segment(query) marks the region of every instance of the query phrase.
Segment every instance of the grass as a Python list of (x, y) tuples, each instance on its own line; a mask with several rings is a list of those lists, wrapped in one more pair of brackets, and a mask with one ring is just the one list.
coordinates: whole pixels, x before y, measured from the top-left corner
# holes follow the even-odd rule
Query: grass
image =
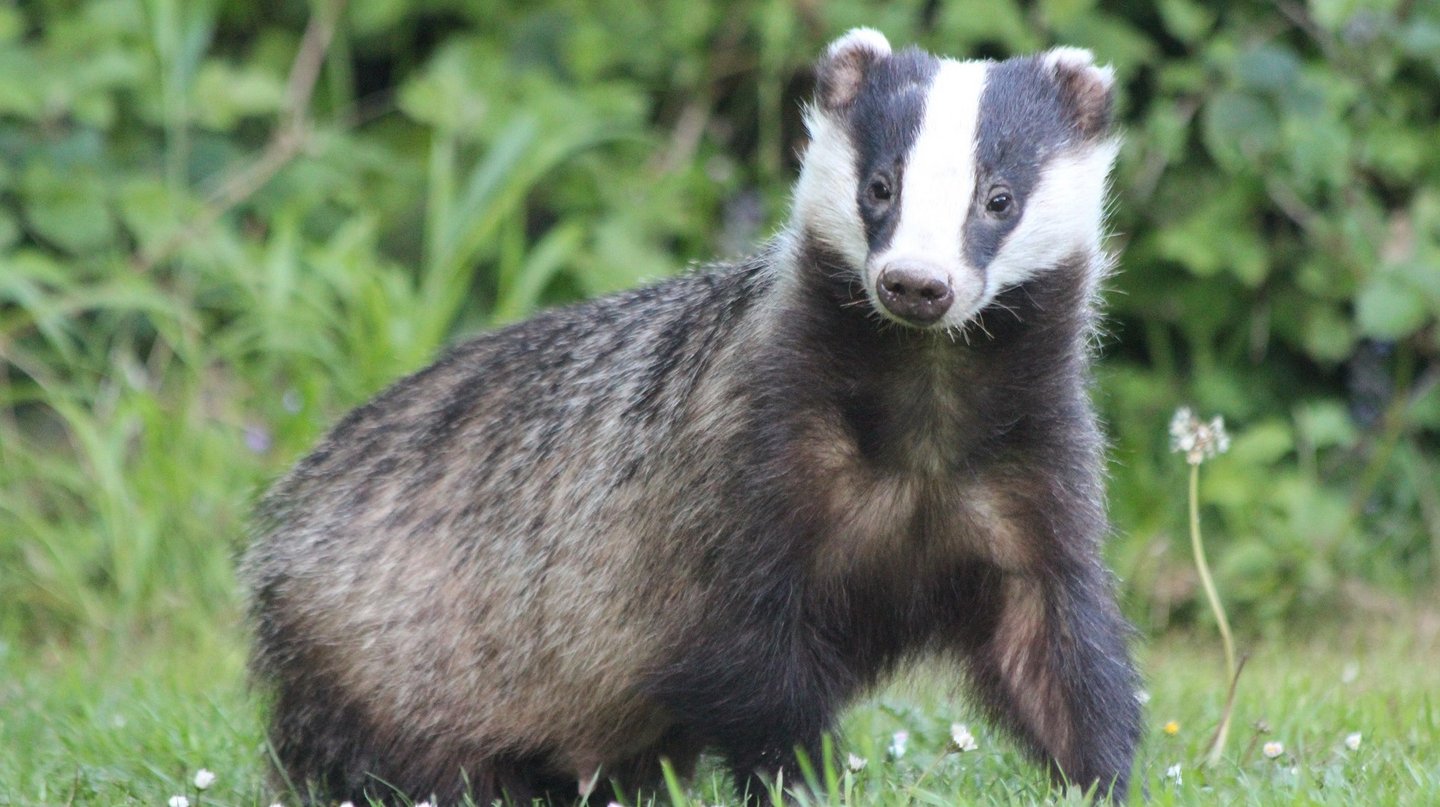
[[(1141, 649), (1149, 694), (1146, 741), (1136, 767), (1154, 805), (1432, 805), (1440, 794), (1440, 649), (1435, 620), (1416, 617), (1389, 624), (1384, 632), (1327, 629), (1305, 639), (1256, 643), (1239, 700), (1232, 745), (1221, 765), (1209, 770), (1198, 767), (1222, 707), (1219, 664), (1211, 639), (1169, 636)], [(83, 646), (4, 647), (0, 667), (0, 804), (165, 804), (172, 795), (186, 794), (192, 805), (268, 805), (282, 796), (266, 788), (261, 708), (244, 683), (242, 636), (233, 622), (180, 641), (158, 637), (136, 643), (104, 638)], [(1084, 803), (1080, 796), (1051, 790), (1041, 773), (923, 671), (853, 711), (845, 721), (841, 749), (867, 760), (860, 772), (822, 771), (822, 796), (801, 798), (804, 803), (871, 805)], [(717, 766), (710, 766), (672, 803), (735, 804)], [(979, 749), (965, 754), (944, 753), (952, 721), (966, 722), (977, 737)], [(908, 748), (898, 760), (886, 752), (896, 731), (909, 732)], [(192, 784), (200, 768), (216, 772), (216, 783), (202, 794)], [(1285, 751), (1272, 761), (1260, 750), (1264, 741), (1282, 742)], [(1362, 734), (1358, 749), (1348, 749), (1343, 741), (1352, 731)], [(1167, 778), (1165, 771), (1179, 764), (1180, 782)], [(1173, 735), (1161, 728), (1172, 720), (1179, 728)]]

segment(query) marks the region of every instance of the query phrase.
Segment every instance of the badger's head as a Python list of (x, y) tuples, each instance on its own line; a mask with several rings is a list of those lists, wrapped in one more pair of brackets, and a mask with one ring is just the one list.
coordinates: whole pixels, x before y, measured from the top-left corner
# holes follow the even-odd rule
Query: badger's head
[(857, 28), (832, 44), (818, 65), (816, 99), (805, 115), (811, 139), (795, 191), (793, 228), (838, 257), (864, 288), (873, 309), (891, 320), (916, 328), (961, 329), (992, 303), (1000, 292), (1063, 264), (1069, 257), (1099, 253), (1106, 182), (1118, 145), (1110, 134), (1112, 70), (1094, 65), (1090, 52), (1066, 47), (1003, 62), (942, 60), (913, 48), (894, 54), (882, 33)]

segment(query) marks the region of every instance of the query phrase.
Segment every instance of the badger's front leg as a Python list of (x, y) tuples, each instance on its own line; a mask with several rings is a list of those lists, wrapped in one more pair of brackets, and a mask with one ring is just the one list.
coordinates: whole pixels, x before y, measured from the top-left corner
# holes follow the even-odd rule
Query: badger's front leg
[(969, 649), (968, 659), (974, 685), (990, 712), (1017, 735), (1033, 754), (1048, 763), (1055, 777), (1121, 801), (1126, 798), (1134, 752), (1140, 733), (1140, 707), (1136, 697), (1139, 682), (1126, 645), (1130, 629), (1117, 611), (1108, 577), (1097, 558), (1053, 551), (1033, 568), (1006, 572), (995, 569), (989, 578), (981, 609), (986, 613)]

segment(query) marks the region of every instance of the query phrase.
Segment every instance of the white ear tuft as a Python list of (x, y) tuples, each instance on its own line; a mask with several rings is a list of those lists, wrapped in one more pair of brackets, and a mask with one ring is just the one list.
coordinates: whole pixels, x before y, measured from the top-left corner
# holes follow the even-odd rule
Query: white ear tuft
[(1075, 124), (1083, 138), (1090, 139), (1102, 136), (1109, 130), (1112, 114), (1115, 74), (1111, 65), (1097, 66), (1090, 50), (1072, 47), (1056, 47), (1042, 55), (1043, 63), (1052, 70), (1061, 87), (1062, 95), (1070, 109)]
[(857, 50), (869, 51), (875, 57), (881, 57), (889, 55), (892, 51), (890, 44), (884, 34), (875, 29), (867, 27), (855, 27), (838, 39), (831, 43), (827, 50), (826, 57), (833, 59), (846, 51)]
[(1074, 47), (1063, 46), (1053, 48), (1044, 54), (1045, 64), (1057, 72), (1086, 73), (1104, 89), (1108, 91), (1114, 85), (1114, 68), (1107, 65), (1100, 66), (1095, 64), (1093, 53), (1087, 49)]
[(890, 44), (884, 35), (872, 28), (855, 28), (831, 44), (816, 67), (817, 87), (816, 96), (818, 105), (825, 111), (834, 112), (848, 108), (858, 94), (866, 73), (876, 62), (889, 56), (891, 52)]

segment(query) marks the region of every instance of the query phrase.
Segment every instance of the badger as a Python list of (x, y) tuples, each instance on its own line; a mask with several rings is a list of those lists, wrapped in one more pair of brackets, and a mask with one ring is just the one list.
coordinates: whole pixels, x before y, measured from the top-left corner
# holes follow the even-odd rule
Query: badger
[(649, 791), (667, 761), (685, 777), (702, 753), (718, 754), (750, 800), (806, 757), (817, 763), (841, 711), (905, 664), (925, 657), (951, 663), (989, 714), (1058, 780), (1124, 799), (1141, 722), (1128, 634), (1099, 551), (1107, 530), (1101, 435), (1088, 393), (1100, 286), (1112, 263), (1101, 243), (1108, 175), (1119, 146), (1111, 125), (1113, 72), (1074, 47), (1000, 61), (960, 61), (892, 47), (878, 31), (856, 28), (820, 57), (790, 221), (751, 258), (547, 313), (463, 343), (351, 413), (259, 502), (255, 540), (243, 563), (256, 633), (252, 672), (271, 696), (269, 737), (281, 779), (311, 800), (565, 800)]

